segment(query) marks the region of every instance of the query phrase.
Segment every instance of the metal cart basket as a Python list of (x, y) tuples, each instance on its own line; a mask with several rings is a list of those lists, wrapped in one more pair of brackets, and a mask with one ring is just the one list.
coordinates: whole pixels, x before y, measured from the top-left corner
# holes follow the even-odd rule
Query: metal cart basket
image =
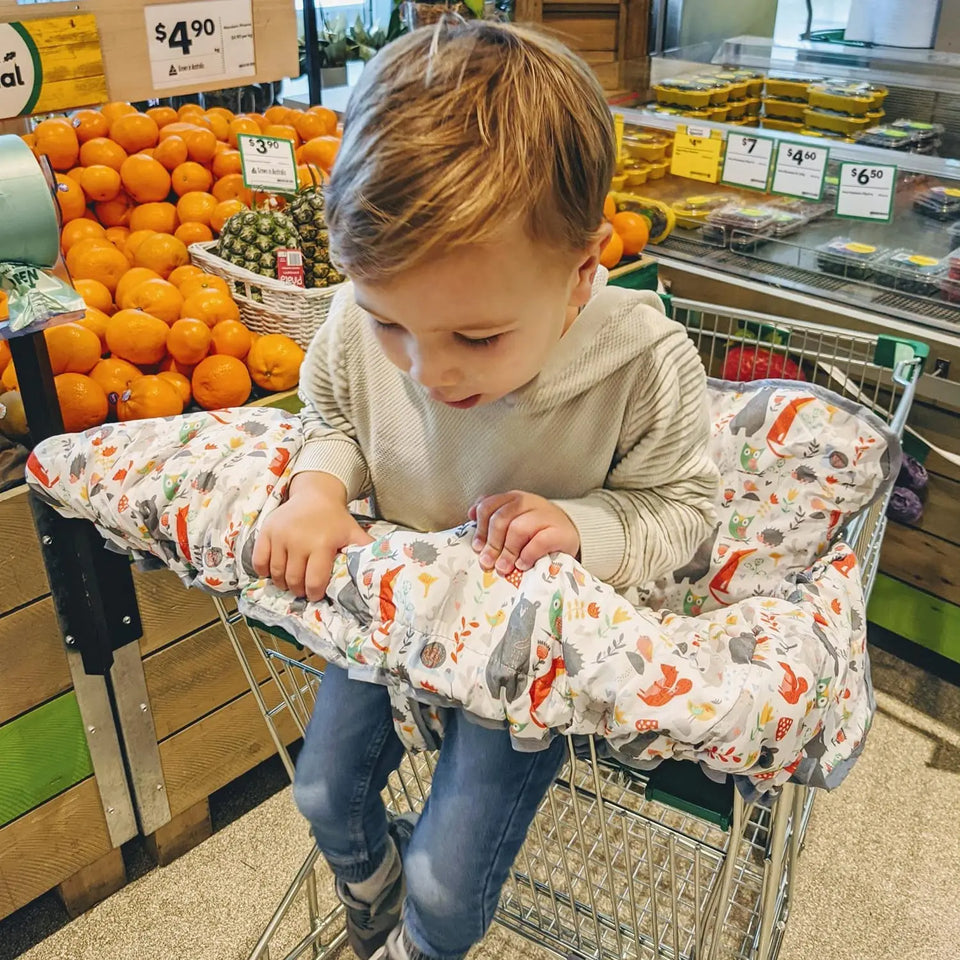
[[(815, 795), (811, 789), (789, 783), (775, 799), (747, 805), (731, 784), (713, 784), (691, 763), (670, 761), (646, 774), (598, 758), (596, 744), (589, 740), (586, 758), (568, 741), (568, 761), (542, 803), (502, 895), (496, 919), (503, 925), (562, 957), (604, 960), (775, 960), (789, 911), (793, 874)], [(673, 299), (669, 308), (697, 345), (709, 375), (720, 377), (729, 346), (758, 346), (799, 364), (807, 378), (872, 408), (901, 435), (926, 354), (926, 345)], [(295, 768), (284, 742), (290, 739), (290, 720), (302, 736), (322, 677), (322, 664), (285, 638), (247, 621), (253, 648), (237, 634), (243, 618), (217, 600), (218, 611), (291, 779)], [(326, 868), (314, 846), (250, 956), (250, 960), (331, 956), (345, 941), (341, 907), (335, 901)], [(433, 756), (408, 756), (388, 784), (386, 802), (394, 813), (421, 809), (428, 793)], [(885, 524), (885, 502), (879, 502), (846, 529), (845, 538), (859, 558), (866, 596), (874, 581)], [(267, 701), (248, 656), (261, 656), (280, 694), (276, 704)]]

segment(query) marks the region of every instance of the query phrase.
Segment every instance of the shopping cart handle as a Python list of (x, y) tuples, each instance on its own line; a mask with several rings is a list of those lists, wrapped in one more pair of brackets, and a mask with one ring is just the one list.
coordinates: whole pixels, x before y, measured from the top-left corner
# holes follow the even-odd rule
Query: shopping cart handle
[[(902, 383), (907, 382), (922, 371), (929, 356), (929, 346), (924, 342), (882, 335), (878, 337), (873, 360), (876, 364), (895, 371), (895, 378)], [(897, 374), (907, 375), (909, 370), (909, 375), (906, 380), (900, 379)], [(911, 366), (916, 368), (910, 371)]]

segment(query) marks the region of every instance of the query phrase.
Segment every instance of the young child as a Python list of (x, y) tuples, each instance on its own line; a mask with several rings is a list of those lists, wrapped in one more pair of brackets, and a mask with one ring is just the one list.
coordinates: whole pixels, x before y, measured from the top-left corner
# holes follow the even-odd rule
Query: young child
[[(612, 120), (600, 88), (587, 66), (555, 40), (519, 27), (456, 20), (415, 32), (386, 47), (366, 68), (347, 108), (342, 146), (326, 196), (331, 250), (353, 282), (342, 287), (309, 351), (301, 375), (306, 440), (285, 502), (265, 524), (254, 554), (258, 571), (298, 595), (322, 598), (337, 550), (370, 541), (346, 509), (349, 502), (372, 493), (378, 516), (413, 529), (442, 530), (475, 519), (477, 562), (502, 574), (526, 570), (552, 551), (575, 555), (595, 575), (620, 588), (662, 575), (687, 561), (709, 530), (718, 474), (706, 457), (705, 377), (696, 351), (681, 326), (667, 320), (655, 295), (605, 287), (598, 257), (611, 232), (601, 213), (614, 168)], [(416, 960), (459, 960), (484, 934), (534, 813), (565, 758), (562, 736), (543, 752), (515, 752), (506, 729), (483, 728), (450, 709), (428, 803), (418, 821), (387, 819), (379, 793), (402, 758), (386, 690), (328, 668), (298, 763), (294, 796), (335, 876), (347, 913), (349, 940), (358, 956)]]

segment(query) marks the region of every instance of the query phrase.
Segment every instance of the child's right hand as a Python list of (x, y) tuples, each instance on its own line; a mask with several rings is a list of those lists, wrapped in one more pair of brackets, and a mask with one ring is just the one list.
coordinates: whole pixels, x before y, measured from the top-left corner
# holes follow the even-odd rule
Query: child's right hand
[(324, 597), (336, 554), (346, 545), (366, 545), (373, 540), (360, 526), (347, 509), (345, 488), (337, 478), (327, 473), (308, 472), (296, 475), (291, 483), (289, 498), (265, 522), (257, 540), (252, 558), (255, 571), (259, 576), (271, 578), (277, 586), (312, 601), (318, 601)]

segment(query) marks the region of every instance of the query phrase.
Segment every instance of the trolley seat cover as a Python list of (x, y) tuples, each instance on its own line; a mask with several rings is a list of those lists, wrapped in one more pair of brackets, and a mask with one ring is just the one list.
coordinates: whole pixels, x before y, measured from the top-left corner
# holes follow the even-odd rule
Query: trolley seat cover
[(470, 545), (472, 525), (434, 534), (373, 525), (374, 543), (339, 555), (325, 601), (309, 603), (256, 578), (250, 562), (259, 524), (282, 501), (301, 437), (298, 418), (271, 408), (246, 408), (119, 424), (45, 441), (31, 455), (26, 474), (33, 490), (64, 514), (93, 521), (112, 547), (168, 565), (189, 585), (240, 596), (241, 611), (283, 631), (357, 677), (388, 686), (400, 737), (412, 748), (433, 747), (442, 732), (444, 707), (461, 707), (478, 723), (507, 724), (517, 749), (539, 750), (558, 734), (596, 734), (608, 752), (629, 765), (649, 769), (667, 758), (694, 760), (713, 776), (734, 775), (744, 792), (768, 792), (789, 779), (827, 788), (840, 782), (861, 750), (875, 708), (866, 649), (864, 598), (856, 555), (840, 538), (846, 524), (885, 494), (899, 467), (899, 443), (882, 421), (855, 404), (813, 385), (774, 381), (739, 386), (711, 381), (712, 450), (722, 472), (717, 527), (686, 566), (623, 597), (563, 554), (542, 559), (530, 572), (505, 578), (481, 570)]

